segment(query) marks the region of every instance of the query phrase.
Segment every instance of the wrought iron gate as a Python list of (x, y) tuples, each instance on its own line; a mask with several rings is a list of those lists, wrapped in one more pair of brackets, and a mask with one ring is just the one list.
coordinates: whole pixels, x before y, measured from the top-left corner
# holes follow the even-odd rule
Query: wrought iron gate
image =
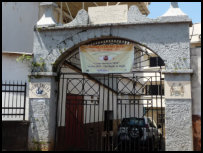
[[(141, 66), (142, 60), (134, 63), (134, 72), (123, 74), (87, 74), (81, 73), (79, 59), (77, 50), (64, 62), (59, 75), (59, 89), (57, 114), (56, 143), (56, 150), (73, 150), (96, 151), (133, 151), (138, 150), (143, 151), (160, 150), (164, 150), (164, 139), (165, 135), (164, 130), (164, 101), (163, 97), (164, 93), (163, 81), (164, 79), (160, 69), (155, 71), (149, 70), (147, 71), (140, 68), (149, 66), (146, 64)], [(140, 50), (139, 56), (135, 56), (135, 61), (137, 61), (146, 55), (150, 58), (150, 56), (146, 51)], [(121, 44), (122, 40), (113, 40), (105, 41), (108, 45), (114, 42)], [(100, 41), (95, 43), (97, 45), (104, 44)], [(139, 70), (135, 68), (138, 66)], [(130, 41), (124, 41), (125, 43)], [(135, 49), (135, 55), (136, 51), (137, 47)]]

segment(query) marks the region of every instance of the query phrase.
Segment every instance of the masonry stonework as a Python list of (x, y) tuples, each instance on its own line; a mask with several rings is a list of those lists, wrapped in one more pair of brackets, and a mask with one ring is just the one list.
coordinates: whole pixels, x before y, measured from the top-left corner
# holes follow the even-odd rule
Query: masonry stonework
[[(31, 77), (31, 82), (39, 83), (42, 82), (50, 82), (51, 84), (51, 97), (49, 98), (30, 98), (30, 106), (29, 110), (30, 118), (29, 141), (29, 150), (34, 150), (32, 151), (41, 150), (45, 150), (43, 151), (49, 150), (53, 150), (54, 148), (55, 127), (55, 123), (56, 115), (55, 117), (56, 107), (56, 99), (57, 95), (56, 91), (57, 85), (55, 82), (55, 80), (54, 76), (48, 76), (50, 77), (45, 76), (41, 76), (40, 78), (36, 78), (32, 76)], [(39, 77), (39, 73), (38, 76)]]
[(152, 25), (118, 25), (113, 27), (90, 27), (89, 29), (85, 28), (75, 29), (69, 29), (69, 28), (62, 30), (58, 29), (54, 30), (46, 30), (41, 32), (37, 31), (35, 33), (35, 37), (34, 42), (35, 46), (34, 50), (35, 54), (35, 61), (40, 60), (39, 56), (40, 57), (44, 58), (46, 63), (45, 67), (45, 71), (50, 72), (52, 71), (52, 66), (63, 59), (69, 52), (80, 45), (85, 43), (89, 41), (104, 38), (121, 38), (134, 41), (146, 46), (152, 50), (162, 58), (165, 62), (167, 70), (178, 70), (182, 69), (184, 70), (190, 68), (190, 52), (188, 52), (189, 48), (189, 41), (188, 24), (178, 23), (172, 25), (168, 24)]
[(180, 151), (184, 150), (187, 151), (191, 151), (193, 147), (192, 134), (192, 125), (191, 114), (192, 116), (191, 107), (191, 100), (166, 100), (166, 108), (165, 112), (166, 118), (166, 143), (166, 151)]
[[(166, 124), (165, 122), (166, 142), (166, 151), (179, 151), (183, 150), (187, 151), (191, 151), (193, 147), (192, 130), (192, 117), (191, 119), (192, 113), (192, 104), (191, 95), (190, 93), (189, 97), (187, 91), (189, 90), (191, 93), (190, 75), (191, 74), (165, 74), (165, 85), (168, 82), (180, 83), (181, 82), (189, 82), (189, 86), (188, 88), (187, 83), (183, 84), (183, 96), (178, 93), (174, 95), (171, 95), (165, 94), (165, 103), (166, 107), (165, 112)], [(168, 86), (165, 86), (165, 91), (167, 87)]]

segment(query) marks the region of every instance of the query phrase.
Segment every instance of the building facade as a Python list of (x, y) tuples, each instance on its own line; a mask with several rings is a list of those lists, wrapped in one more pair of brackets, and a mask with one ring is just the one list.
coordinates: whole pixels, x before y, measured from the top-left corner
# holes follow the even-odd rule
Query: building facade
[[(117, 132), (118, 124), (123, 117), (122, 114), (127, 118), (131, 116), (138, 117), (144, 114), (153, 118), (158, 125), (158, 119), (162, 126), (162, 133), (165, 138), (165, 130), (168, 135), (165, 146), (167, 150), (183, 149), (188, 150), (192, 150), (192, 132), (190, 126), (190, 112), (191, 105), (193, 107), (192, 114), (201, 116), (201, 110), (198, 110), (200, 104), (200, 100), (194, 98), (193, 88), (201, 92), (201, 87), (192, 81), (192, 97), (195, 102), (191, 103), (188, 97), (182, 99), (183, 106), (170, 95), (166, 95), (167, 85), (160, 79), (164, 78), (165, 73), (157, 74), (152, 74), (151, 81), (146, 81), (150, 73), (140, 73), (135, 80), (134, 75), (130, 76), (115, 77), (103, 76), (98, 77), (94, 76), (85, 76), (79, 72), (80, 68), (77, 55), (79, 44), (93, 43), (93, 41), (101, 42), (103, 38), (107, 41), (110, 36), (112, 43), (123, 43), (117, 38), (125, 38), (125, 41), (134, 40), (137, 49), (142, 50), (135, 53), (135, 58), (138, 62), (134, 62), (134, 70), (141, 70), (139, 66), (142, 66), (144, 70), (158, 70), (162, 69), (175, 70), (175, 72), (166, 72), (166, 80), (170, 82), (176, 79), (183, 82), (188, 82), (190, 72), (186, 70), (182, 71), (181, 69), (190, 69), (189, 63), (187, 46), (188, 40), (184, 39), (186, 46), (182, 48), (179, 46), (186, 58), (176, 66), (172, 65), (173, 59), (166, 60), (166, 56), (161, 50), (161, 42), (151, 42), (152, 39), (146, 40), (145, 36), (149, 34), (159, 40), (156, 35), (160, 31), (156, 29), (166, 28), (165, 36), (171, 36), (175, 41), (179, 42), (179, 38), (173, 37), (169, 34), (167, 29), (175, 30), (168, 23), (178, 24), (180, 30), (182, 28), (186, 31), (179, 30), (183, 33), (180, 37), (189, 36), (189, 31), (187, 27), (191, 21), (184, 16), (176, 20), (171, 20), (170, 9), (178, 10), (176, 4), (173, 4), (167, 13), (161, 18), (155, 21), (145, 18), (143, 14), (147, 15), (149, 12), (147, 8), (148, 3), (143, 2), (136, 4), (140, 10), (128, 3), (128, 18), (125, 24), (111, 23), (112, 29), (105, 23), (98, 25), (88, 22), (89, 14), (84, 11), (90, 6), (103, 4), (77, 3), (82, 8), (72, 9), (76, 3), (65, 3), (57, 2), (58, 7), (53, 3), (41, 3), (40, 8), (38, 3), (3, 3), (3, 42), (3, 49), (2, 54), (3, 58), (3, 80), (18, 80), (31, 81), (31, 83), (44, 82), (49, 84), (51, 97), (45, 98), (32, 98), (30, 94), (27, 97), (28, 106), (30, 111), (26, 117), (31, 122), (29, 136), (29, 147), (31, 150), (36, 149), (36, 144), (45, 150), (53, 150), (57, 141), (62, 142), (55, 137), (60, 137), (64, 129), (59, 129), (64, 126), (67, 119), (71, 120), (70, 115), (65, 113), (65, 109), (74, 109), (80, 116), (84, 112), (88, 112), (85, 116), (81, 116), (85, 121), (86, 128), (89, 132), (91, 128), (95, 127), (103, 126), (104, 122), (103, 116), (105, 111), (113, 111), (113, 116), (119, 116), (113, 119), (113, 133)], [(185, 131), (188, 141), (183, 143), (183, 139), (178, 140), (171, 132), (177, 126), (173, 119), (180, 115), (186, 115), (189, 122)], [(40, 63), (43, 58), (43, 68), (37, 67), (28, 67), (28, 63), (16, 63), (15, 59), (21, 54), (26, 54), (33, 57), (34, 61)], [(74, 98), (78, 101), (83, 101), (86, 107), (83, 108), (78, 105), (78, 109), (66, 106), (66, 98), (70, 101), (74, 102)], [(199, 50), (196, 46), (201, 47), (201, 42), (193, 43), (190, 45), (196, 49), (191, 49), (192, 56), (201, 60), (201, 57), (196, 57), (196, 51), (199, 56)], [(145, 94), (140, 97), (137, 93), (139, 99), (138, 105), (129, 103), (135, 99), (133, 92), (140, 91)], [(172, 108), (179, 105), (184, 114), (174, 114)], [(143, 38), (137, 38), (132, 36), (132, 34), (139, 34), (136, 27), (143, 32)], [(118, 98), (117, 89), (127, 94)], [(100, 95), (112, 95), (107, 100), (105, 96), (96, 97), (98, 89)], [(60, 72), (59, 81), (55, 81), (56, 72)], [(80, 91), (87, 91), (85, 97), (80, 97)], [(81, 84), (80, 80), (85, 80), (87, 84), (86, 88), (81, 88), (86, 84)], [(103, 105), (103, 115), (102, 111), (96, 115), (90, 115), (101, 110)], [(175, 147), (177, 140), (181, 142), (180, 147)], [(54, 69), (55, 64), (62, 69), (59, 71)], [(115, 78), (121, 80), (115, 87)], [(198, 78), (202, 78), (199, 72), (195, 73)], [(15, 43), (11, 45), (9, 43), (13, 38)], [(16, 29), (12, 28), (16, 19)], [(165, 98), (168, 98), (168, 105), (165, 104)], [(148, 31), (149, 27), (153, 29), (153, 33)], [(167, 38), (163, 38), (163, 41), (167, 41), (171, 43)], [(196, 67), (199, 63), (194, 62), (193, 66)], [(30, 12), (25, 18), (25, 12)], [(165, 129), (165, 119), (168, 126)], [(80, 31), (88, 30), (85, 34)], [(49, 55), (45, 52), (53, 51)], [(174, 73), (181, 73), (178, 77)], [(72, 42), (70, 42), (68, 37), (72, 38)], [(175, 52), (176, 49), (168, 47)], [(134, 86), (134, 81), (139, 83)], [(152, 102), (147, 101), (147, 96)], [(179, 122), (183, 123), (184, 117)], [(116, 106), (116, 98), (119, 105)], [(35, 25), (34, 34), (32, 29)], [(72, 97), (73, 95), (78, 95), (78, 97)], [(68, 133), (74, 129), (70, 128)], [(156, 26), (152, 23), (159, 23)], [(72, 94), (66, 97), (67, 93)], [(13, 71), (8, 71), (8, 69), (13, 69)], [(184, 79), (179, 79), (185, 75)], [(165, 112), (165, 107), (169, 108)], [(96, 125), (91, 123), (97, 122)], [(58, 91), (58, 99), (56, 93)], [(100, 105), (96, 105), (98, 101)], [(78, 131), (82, 131), (79, 127)], [(85, 138), (84, 134), (80, 134)], [(81, 145), (76, 143), (78, 147)], [(31, 18), (30, 14), (34, 15)], [(9, 19), (8, 15), (12, 16)], [(14, 32), (16, 37), (13, 37)], [(130, 106), (127, 109), (126, 105)], [(71, 51), (73, 55), (69, 54)], [(102, 131), (98, 132), (103, 134)], [(182, 136), (178, 133), (175, 134)], [(106, 5), (112, 5), (111, 3)], [(70, 146), (70, 142), (67, 142)], [(183, 145), (184, 143), (188, 146)]]

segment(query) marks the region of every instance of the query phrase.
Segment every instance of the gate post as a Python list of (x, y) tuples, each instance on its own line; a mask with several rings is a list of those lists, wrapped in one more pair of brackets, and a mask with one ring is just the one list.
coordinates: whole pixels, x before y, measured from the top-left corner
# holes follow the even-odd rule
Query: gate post
[(56, 118), (56, 114), (57, 92), (57, 83), (55, 79), (56, 74), (51, 72), (35, 72), (37, 73), (33, 73), (30, 75), (29, 92), (29, 104), (30, 102), (29, 110), (29, 114), (30, 126), (29, 131), (28, 146), (29, 150), (41, 150), (43, 151), (54, 150), (55, 130)]
[(191, 81), (190, 74), (188, 73), (193, 73), (188, 71), (189, 72), (179, 72), (178, 74), (174, 72), (170, 73), (165, 72), (165, 125), (166, 141), (165, 150), (168, 151), (192, 151), (193, 149), (192, 123), (192, 109), (191, 88)]

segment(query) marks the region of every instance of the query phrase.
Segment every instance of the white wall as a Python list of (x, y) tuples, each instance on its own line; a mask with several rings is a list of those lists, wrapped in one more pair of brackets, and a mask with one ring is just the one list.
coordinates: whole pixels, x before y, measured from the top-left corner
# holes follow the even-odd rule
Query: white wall
[(193, 24), (193, 26), (189, 29), (191, 42), (190, 46), (191, 48), (191, 68), (193, 69), (193, 73), (191, 78), (192, 98), (193, 102), (192, 106), (193, 110), (192, 111), (193, 115), (197, 115), (201, 116), (201, 23), (195, 23), (197, 24)]
[(193, 115), (200, 115), (201, 117), (201, 47), (196, 47), (198, 48), (192, 48), (191, 51), (191, 68), (193, 69), (194, 73), (192, 74), (191, 81), (192, 95), (193, 105), (192, 103), (193, 111)]
[[(27, 74), (28, 76), (29, 69), (28, 65), (26, 63), (16, 62), (16, 58), (20, 55), (12, 54), (2, 54), (2, 83), (9, 83), (9, 80), (12, 84), (14, 80), (15, 84), (18, 80), (18, 83), (21, 83), (22, 80), (23, 85), (26, 81), (27, 83), (28, 84), (28, 79)], [(8, 97), (10, 97), (10, 101), (13, 101), (14, 101), (13, 106), (16, 106), (16, 102), (18, 107), (19, 105), (20, 107), (20, 101), (23, 102), (20, 98), (20, 94), (15, 95), (17, 94), (7, 93), (8, 94), (2, 93), (2, 106), (10, 106), (13, 104), (11, 103), (12, 102), (8, 103), (9, 99)], [(2, 116), (2, 120), (21, 120), (22, 118), (23, 117), (16, 116), (10, 117), (12, 116)], [(28, 113), (29, 107), (28, 100), (29, 100), (27, 96), (26, 99), (26, 114), (25, 119), (28, 120)], [(28, 97), (28, 85), (27, 86), (27, 95)], [(7, 111), (7, 110), (3, 112), (6, 113)], [(13, 114), (15, 112), (14, 110)], [(23, 95), (21, 98), (22, 99)]]
[(33, 50), (33, 37), (34, 37), (33, 33), (34, 25), (37, 23), (39, 14), (39, 2), (2, 2), (2, 53), (2, 67), (2, 80), (13, 81), (20, 81), (27, 82), (27, 76), (29, 72), (29, 69), (26, 63), (21, 63), (16, 62), (16, 58), (22, 55), (18, 54), (5, 54), (5, 52), (14, 52), (31, 53)]
[(8, 80), (13, 81), (21, 81), (25, 82), (26, 81), (27, 83), (28, 79), (28, 76), (27, 76), (29, 72), (30, 71), (27, 63), (18, 62), (17, 63), (16, 58), (20, 56), (21, 55), (9, 54), (2, 54), (2, 81), (10, 81)]
[(38, 20), (39, 6), (39, 2), (2, 2), (2, 45), (3, 43), (2, 49), (3, 51), (22, 52), (29, 52), (31, 53), (33, 49), (33, 29)]
[(190, 39), (191, 45), (191, 47), (201, 46), (201, 23), (196, 23), (194, 24), (193, 25), (193, 26), (189, 28), (190, 37), (191, 41)]

